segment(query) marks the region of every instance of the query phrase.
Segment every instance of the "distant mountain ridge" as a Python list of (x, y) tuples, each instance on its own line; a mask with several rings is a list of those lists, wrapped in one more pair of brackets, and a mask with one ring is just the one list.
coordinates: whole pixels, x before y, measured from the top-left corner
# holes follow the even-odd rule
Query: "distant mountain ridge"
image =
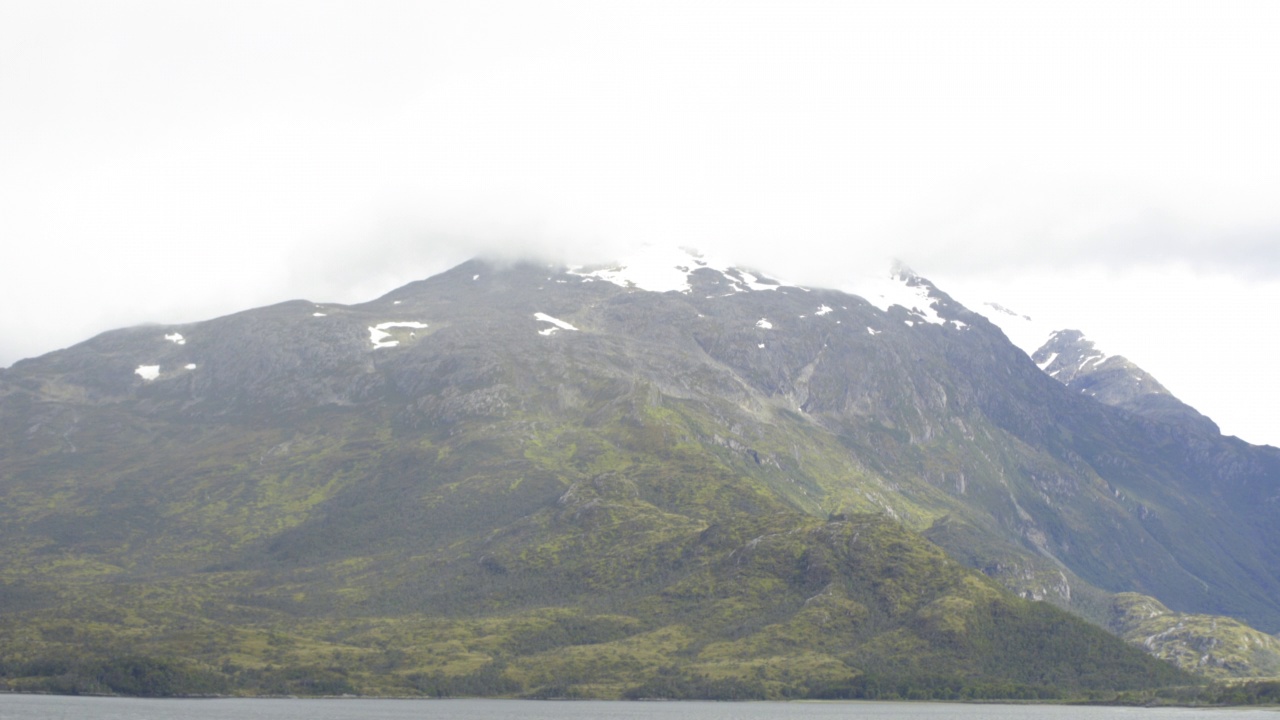
[(1184, 423), (1210, 435), (1220, 432), (1217, 425), (1194, 409), (1179, 400), (1152, 376), (1122, 356), (1109, 356), (1102, 352), (1078, 330), (1063, 330), (1054, 333), (1043, 346), (1032, 354), (1032, 359), (1048, 374), (1072, 389), (1087, 394), (1103, 403), (1128, 410), (1142, 416), (1173, 423)]
[[(0, 637), (27, 661), (41, 648), (140, 649), (194, 659), (244, 687), (299, 689), (282, 666), (329, 678), (339, 667), (353, 688), (389, 693), (483, 687), (483, 694), (547, 691), (559, 680), (536, 669), (554, 666), (575, 692), (599, 696), (678, 692), (692, 695), (822, 693), (785, 669), (802, 666), (832, 692), (852, 692), (879, 665), (909, 677), (1034, 684), (1025, 650), (1011, 645), (991, 616), (1017, 617), (1033, 635), (1107, 656), (1151, 683), (1159, 674), (1040, 606), (1013, 600), (965, 564), (1027, 599), (1045, 600), (1106, 624), (1115, 592), (1142, 592), (1181, 612), (1237, 616), (1268, 630), (1280, 627), (1280, 585), (1274, 498), (1280, 495), (1280, 452), (1221, 437), (1213, 426), (1125, 406), (1159, 391), (1107, 404), (1044, 373), (992, 324), (905, 268), (850, 293), (789, 285), (697, 255), (653, 252), (650, 258), (590, 268), (472, 261), (359, 306), (293, 301), (199, 323), (117, 330), (0, 372), (0, 607), (15, 620)], [(1044, 682), (1077, 688), (1106, 686), (1044, 659)], [(1065, 339), (1048, 367), (1089, 349)], [(981, 647), (1005, 652), (986, 666), (972, 665)], [(923, 534), (961, 563), (930, 550)]]

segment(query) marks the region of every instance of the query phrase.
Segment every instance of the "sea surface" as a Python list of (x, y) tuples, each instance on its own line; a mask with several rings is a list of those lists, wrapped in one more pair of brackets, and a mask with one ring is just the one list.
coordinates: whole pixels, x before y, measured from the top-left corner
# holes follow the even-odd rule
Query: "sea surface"
[(1280, 709), (1222, 709), (1142, 708), (934, 703), (838, 702), (801, 702), (779, 703), (540, 701), (501, 700), (283, 699), (147, 699), (19, 695), (0, 695), (0, 720), (450, 720), (937, 720), (956, 718), (963, 720), (1279, 720)]

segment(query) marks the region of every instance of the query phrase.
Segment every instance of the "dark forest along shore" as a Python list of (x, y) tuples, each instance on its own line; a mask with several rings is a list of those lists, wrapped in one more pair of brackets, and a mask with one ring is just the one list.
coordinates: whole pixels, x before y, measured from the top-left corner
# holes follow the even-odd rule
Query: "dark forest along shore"
[(26, 695), (0, 695), (0, 720), (65, 720), (88, 718), (99, 720), (474, 720), (940, 720), (947, 717), (965, 720), (1228, 720), (1275, 720), (1280, 714), (1276, 709), (1209, 709), (931, 703), (839, 702), (802, 702), (784, 703), (539, 701), (470, 699), (452, 700), (336, 699), (157, 699)]

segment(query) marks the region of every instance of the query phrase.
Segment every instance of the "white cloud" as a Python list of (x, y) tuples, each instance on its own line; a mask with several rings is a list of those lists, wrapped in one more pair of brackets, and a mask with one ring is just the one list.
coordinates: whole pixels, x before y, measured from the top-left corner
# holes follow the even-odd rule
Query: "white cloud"
[(923, 274), (977, 283), (1012, 275), (1051, 277), (1060, 272), (1154, 273), (1183, 261), (1263, 288), (1280, 275), (1280, 207), (1273, 201), (1280, 170), (1280, 7), (1272, 3), (1146, 2), (745, 2), (352, 3), (342, 2), (50, 2), (0, 5), (0, 221), (0, 364), (71, 343), (108, 327), (148, 321), (188, 321), (294, 297), (341, 302), (366, 299), (479, 252), (509, 256), (529, 252), (577, 262), (605, 259), (647, 241), (695, 246), (813, 284), (842, 285), (850, 273), (900, 257)]

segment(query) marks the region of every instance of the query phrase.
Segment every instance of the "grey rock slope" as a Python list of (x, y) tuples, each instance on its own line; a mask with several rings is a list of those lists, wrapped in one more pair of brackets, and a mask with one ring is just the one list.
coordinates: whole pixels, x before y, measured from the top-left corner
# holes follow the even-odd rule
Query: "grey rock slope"
[(1142, 416), (1188, 427), (1208, 436), (1218, 433), (1219, 429), (1215, 423), (1178, 399), (1146, 371), (1121, 356), (1109, 356), (1100, 350), (1078, 330), (1063, 330), (1054, 333), (1047, 342), (1032, 355), (1032, 359), (1048, 374), (1071, 389), (1088, 395), (1103, 403), (1128, 410)]

